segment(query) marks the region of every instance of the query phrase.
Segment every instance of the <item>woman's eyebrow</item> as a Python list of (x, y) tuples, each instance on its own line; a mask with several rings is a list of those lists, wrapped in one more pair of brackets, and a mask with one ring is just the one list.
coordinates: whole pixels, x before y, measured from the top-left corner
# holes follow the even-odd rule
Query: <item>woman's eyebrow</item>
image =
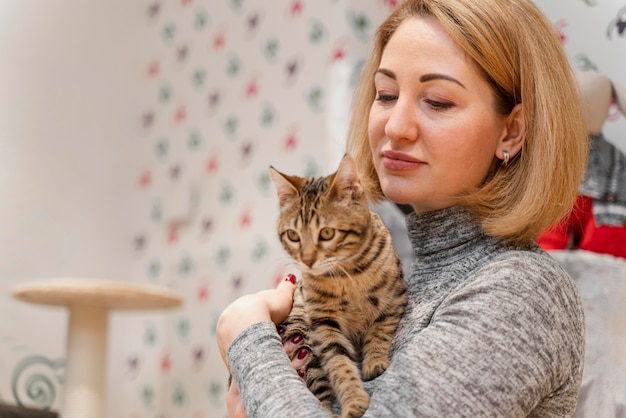
[(466, 88), (461, 82), (454, 78), (450, 76), (443, 74), (433, 73), (429, 73), (431, 74), (426, 74), (421, 76), (420, 79), (421, 82), (427, 82), (433, 80), (440, 79), (450, 81), (455, 83), (466, 89)]
[(396, 77), (395, 73), (390, 70), (383, 68), (379, 68), (376, 72), (384, 75), (394, 80), (396, 79)]
[[(426, 82), (439, 79), (453, 82), (466, 89), (466, 87), (458, 80), (453, 77), (444, 74), (434, 73), (431, 73), (420, 76), (419, 81), (422, 82)], [(396, 81), (396, 76), (394, 72), (390, 70), (383, 68), (379, 68), (376, 72), (384, 75)]]

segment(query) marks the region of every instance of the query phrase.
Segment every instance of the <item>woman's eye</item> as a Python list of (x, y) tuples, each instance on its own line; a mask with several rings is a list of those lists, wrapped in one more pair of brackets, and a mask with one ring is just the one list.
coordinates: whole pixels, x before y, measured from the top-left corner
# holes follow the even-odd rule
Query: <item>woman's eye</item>
[(300, 238), (298, 234), (295, 230), (287, 230), (286, 234), (288, 239), (293, 242), (297, 242), (301, 239)]
[(449, 102), (440, 102), (440, 101), (428, 99), (424, 101), (431, 107), (436, 110), (443, 110), (448, 109), (453, 107), (453, 104)]
[(376, 96), (376, 101), (387, 102), (393, 101), (397, 99), (397, 96), (393, 95), (385, 94), (380, 94)]
[(333, 238), (335, 233), (335, 230), (331, 228), (326, 227), (321, 230), (319, 235), (320, 239), (325, 240), (329, 240)]

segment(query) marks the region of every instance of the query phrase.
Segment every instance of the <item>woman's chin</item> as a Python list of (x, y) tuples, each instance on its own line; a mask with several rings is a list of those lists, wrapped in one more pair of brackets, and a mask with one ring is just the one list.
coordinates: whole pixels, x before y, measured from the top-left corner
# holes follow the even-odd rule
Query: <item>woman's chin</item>
[(387, 191), (383, 189), (383, 193), (387, 199), (395, 203), (399, 204), (412, 205), (413, 200), (408, 196), (404, 193), (395, 193), (392, 191)]

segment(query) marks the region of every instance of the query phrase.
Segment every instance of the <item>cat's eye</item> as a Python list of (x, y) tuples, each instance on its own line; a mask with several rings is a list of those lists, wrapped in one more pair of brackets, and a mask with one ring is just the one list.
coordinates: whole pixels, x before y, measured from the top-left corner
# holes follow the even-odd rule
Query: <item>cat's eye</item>
[(287, 237), (290, 241), (297, 242), (301, 239), (300, 238), (298, 234), (295, 230), (287, 230), (286, 233), (287, 233)]
[(325, 240), (329, 240), (333, 238), (335, 233), (335, 230), (331, 228), (326, 227), (322, 229), (321, 230), (319, 234), (320, 239)]

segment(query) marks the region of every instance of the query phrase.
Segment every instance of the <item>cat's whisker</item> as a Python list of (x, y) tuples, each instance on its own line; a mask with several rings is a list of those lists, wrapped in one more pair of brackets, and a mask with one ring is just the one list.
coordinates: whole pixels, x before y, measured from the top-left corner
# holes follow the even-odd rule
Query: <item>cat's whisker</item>
[(285, 262), (292, 263), (294, 262), (293, 258), (288, 255), (286, 255), (281, 257), (280, 257), (270, 260), (270, 263), (274, 264), (285, 263)]
[(356, 281), (352, 275), (350, 275), (344, 267), (340, 265), (337, 265), (337, 266), (352, 283), (352, 284), (356, 284)]
[(295, 268), (299, 270), (302, 270), (302, 265), (291, 257), (289, 256), (284, 256), (271, 260), (271, 263), (275, 265), (279, 265), (281, 269), (292, 268), (296, 267)]

